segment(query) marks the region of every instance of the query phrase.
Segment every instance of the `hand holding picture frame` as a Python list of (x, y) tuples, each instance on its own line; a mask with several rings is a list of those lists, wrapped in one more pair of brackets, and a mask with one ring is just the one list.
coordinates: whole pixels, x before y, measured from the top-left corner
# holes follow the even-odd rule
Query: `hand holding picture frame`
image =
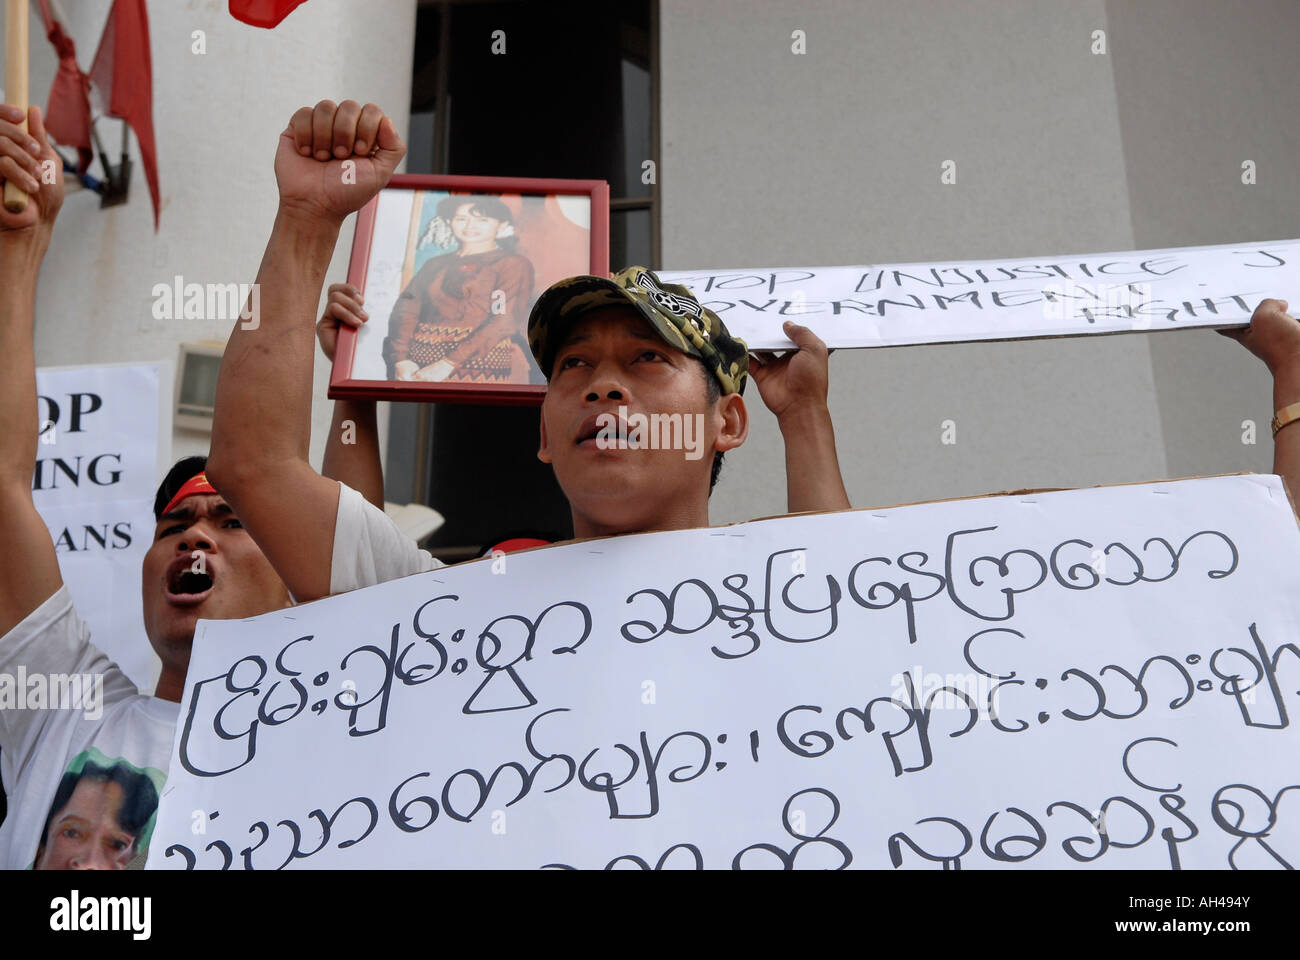
[(609, 188), (604, 181), (488, 177), (397, 175), (358, 215), (347, 281), (362, 291), (369, 320), (359, 329), (341, 328), (327, 395), (363, 399), (491, 404), (540, 404), (547, 383), (527, 348), (527, 316), (540, 293), (559, 279), (579, 274), (608, 274)]

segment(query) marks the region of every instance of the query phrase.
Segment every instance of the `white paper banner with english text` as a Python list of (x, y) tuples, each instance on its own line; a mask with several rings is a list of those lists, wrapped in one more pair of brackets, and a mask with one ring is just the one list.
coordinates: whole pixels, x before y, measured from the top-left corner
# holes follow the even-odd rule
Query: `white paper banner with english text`
[(750, 349), (784, 349), (794, 346), (781, 329), (787, 319), (809, 327), (832, 349), (1228, 326), (1246, 323), (1261, 300), (1270, 297), (1300, 301), (1300, 240), (1273, 242), (996, 260), (829, 267), (659, 271), (660, 280), (689, 286), (702, 304), (718, 313), (732, 334), (745, 340)]

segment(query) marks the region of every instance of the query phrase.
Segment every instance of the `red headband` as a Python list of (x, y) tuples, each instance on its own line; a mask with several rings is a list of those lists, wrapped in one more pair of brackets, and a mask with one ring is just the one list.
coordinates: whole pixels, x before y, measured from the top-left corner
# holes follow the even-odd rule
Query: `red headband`
[(205, 472), (200, 472), (185, 482), (165, 507), (160, 515), (164, 515), (170, 512), (182, 501), (190, 496), (197, 494), (216, 494), (215, 490), (207, 479)]
[(484, 556), (491, 556), (498, 552), (506, 553), (524, 550), (541, 546), (549, 546), (551, 541), (535, 538), (521, 537), (504, 540), (491, 547), (485, 552)]

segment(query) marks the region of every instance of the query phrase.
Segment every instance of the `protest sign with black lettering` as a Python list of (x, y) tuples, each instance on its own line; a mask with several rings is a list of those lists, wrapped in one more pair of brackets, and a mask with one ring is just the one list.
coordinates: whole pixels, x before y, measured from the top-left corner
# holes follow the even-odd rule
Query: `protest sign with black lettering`
[(614, 537), (476, 561), (240, 622), (200, 622), (150, 862), (151, 867), (900, 867), (1276, 867), (1300, 864), (1300, 738), (1288, 718), (1300, 688), (1300, 531), (1278, 477), (1249, 475), (995, 497), (764, 520), (717, 528)]
[(153, 533), (152, 507), (163, 445), (170, 446), (170, 418), (164, 403), (170, 392), (159, 389), (163, 372), (160, 364), (129, 364), (37, 369), (39, 436), (32, 497), (53, 538), (62, 573), (79, 615), (89, 624), (94, 644), (110, 656), (139, 687), (151, 690), (155, 659), (144, 632), (141, 601), (141, 564)]
[(827, 267), (660, 271), (661, 280), (689, 286), (703, 304), (721, 315), (731, 333), (745, 340), (751, 349), (782, 349), (794, 346), (781, 330), (785, 320), (810, 326), (828, 346), (846, 348), (1060, 336), (1239, 325), (1247, 322), (1262, 298), (1300, 298), (1300, 241), (1288, 241), (994, 260)]

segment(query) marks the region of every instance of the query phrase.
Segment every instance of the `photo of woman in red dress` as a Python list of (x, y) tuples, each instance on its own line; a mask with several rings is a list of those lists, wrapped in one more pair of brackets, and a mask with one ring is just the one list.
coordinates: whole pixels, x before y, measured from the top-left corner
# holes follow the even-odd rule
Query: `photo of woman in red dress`
[(515, 252), (514, 213), (499, 197), (484, 195), (448, 195), (442, 199), (419, 242), (439, 249), (453, 248), (428, 260), (417, 270), (392, 307), (383, 353), (389, 379), (486, 383), (538, 383), (544, 381), (532, 360), (526, 341), (526, 324), (535, 282), (534, 268), (529, 259)]

